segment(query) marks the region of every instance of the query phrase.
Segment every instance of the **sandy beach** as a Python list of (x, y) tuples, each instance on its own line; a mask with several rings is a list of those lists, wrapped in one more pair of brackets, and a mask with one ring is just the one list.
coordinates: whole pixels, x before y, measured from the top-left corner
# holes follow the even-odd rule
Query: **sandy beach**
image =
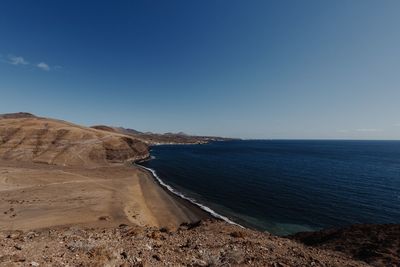
[(199, 208), (165, 191), (155, 180), (149, 172), (131, 164), (132, 161), (148, 157), (148, 146), (144, 143), (124, 134), (99, 130), (81, 126), (63, 121), (38, 117), (25, 113), (0, 115), (0, 230), (29, 230), (57, 226), (78, 225), (94, 227), (114, 227), (121, 224), (175, 228), (183, 222), (193, 222), (209, 216)]
[(178, 200), (159, 186), (150, 174), (143, 170), (130, 165), (94, 168), (90, 169), (58, 166), (34, 163), (19, 163), (7, 161), (0, 161), (0, 230), (29, 230), (56, 226), (77, 225), (92, 227), (114, 227), (120, 224), (133, 224), (141, 226), (149, 226), (175, 228), (183, 222), (194, 222), (209, 215), (184, 200)]

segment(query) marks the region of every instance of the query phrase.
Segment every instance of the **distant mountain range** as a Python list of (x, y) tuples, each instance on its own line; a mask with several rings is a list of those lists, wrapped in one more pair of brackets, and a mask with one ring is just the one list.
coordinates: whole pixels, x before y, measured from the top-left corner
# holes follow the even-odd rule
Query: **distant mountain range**
[(201, 144), (206, 143), (212, 141), (224, 141), (233, 140), (232, 138), (228, 138), (211, 136), (197, 136), (189, 135), (183, 132), (173, 133), (168, 132), (168, 133), (161, 134), (149, 132), (142, 132), (132, 129), (120, 127), (111, 127), (103, 125), (99, 125), (95, 126), (92, 126), (92, 128), (105, 131), (123, 134), (131, 136), (146, 143), (150, 145), (163, 144)]

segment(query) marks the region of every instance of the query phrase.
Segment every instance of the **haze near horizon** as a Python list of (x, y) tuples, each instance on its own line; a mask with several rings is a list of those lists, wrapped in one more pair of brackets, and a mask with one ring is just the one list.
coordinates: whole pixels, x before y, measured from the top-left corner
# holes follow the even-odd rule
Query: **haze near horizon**
[(2, 1), (0, 21), (0, 113), (26, 111), (41, 116), (58, 118), (85, 125), (103, 124), (156, 132), (185, 132), (190, 134), (227, 136), (244, 138), (305, 139), (400, 139), (400, 89), (400, 32), (399, 1), (345, 1), (323, 2), (305, 1), (112, 1), (81, 2), (75, 1)]

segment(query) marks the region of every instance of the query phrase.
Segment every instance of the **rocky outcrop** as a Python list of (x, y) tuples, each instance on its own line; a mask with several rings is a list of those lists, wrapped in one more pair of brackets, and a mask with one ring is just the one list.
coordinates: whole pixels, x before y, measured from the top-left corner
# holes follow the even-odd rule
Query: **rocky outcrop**
[(354, 225), (340, 229), (329, 229), (316, 232), (308, 232), (300, 233), (290, 236), (291, 239), (298, 241), (310, 247), (318, 248), (326, 250), (337, 251), (343, 253), (356, 260), (360, 260), (368, 263), (374, 266), (400, 266), (400, 224), (386, 224), (382, 225), (370, 224), (358, 225)]
[(36, 117), (36, 116), (30, 113), (24, 112), (19, 112), (17, 113), (12, 113), (4, 114), (0, 114), (0, 119), (3, 118), (7, 119), (7, 118), (9, 119), (14, 118), (12, 119), (21, 118), (32, 118)]

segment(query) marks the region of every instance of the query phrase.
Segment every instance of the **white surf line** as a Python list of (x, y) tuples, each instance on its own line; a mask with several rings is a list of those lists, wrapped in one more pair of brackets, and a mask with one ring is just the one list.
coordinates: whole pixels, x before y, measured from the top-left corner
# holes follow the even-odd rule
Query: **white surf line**
[(245, 229), (245, 227), (239, 224), (234, 222), (228, 218), (216, 212), (210, 208), (197, 202), (196, 200), (186, 196), (183, 194), (177, 191), (167, 184), (157, 175), (156, 171), (150, 168), (134, 163), (133, 164), (148, 171), (152, 173), (153, 176), (159, 183), (161, 185), (174, 194), (181, 198), (186, 200), (199, 207), (214, 217), (222, 220), (230, 224), (238, 226)]

